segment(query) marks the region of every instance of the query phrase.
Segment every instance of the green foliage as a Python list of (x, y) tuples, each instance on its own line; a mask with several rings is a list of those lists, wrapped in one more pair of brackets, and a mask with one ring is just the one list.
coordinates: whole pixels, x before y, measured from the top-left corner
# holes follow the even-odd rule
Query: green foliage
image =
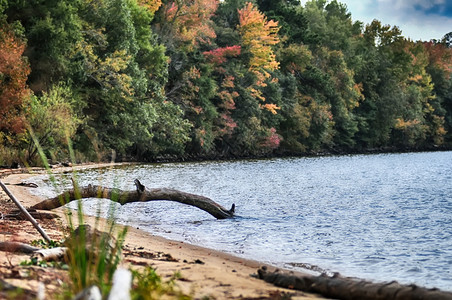
[[(31, 161), (37, 154), (29, 135), (20, 135), (25, 129), (25, 106), (34, 132), (47, 154), (55, 158), (65, 155), (65, 136), (73, 137), (76, 157), (101, 160), (115, 153), (121, 159), (151, 160), (164, 157), (178, 158), (191, 156), (218, 157), (295, 153), (299, 154), (323, 151), (358, 151), (377, 148), (429, 148), (452, 144), (452, 97), (450, 32), (439, 41), (413, 42), (405, 38), (397, 26), (384, 25), (377, 19), (368, 24), (354, 21), (346, 6), (338, 1), (310, 0), (303, 7), (299, 1), (235, 0), (159, 1), (137, 0), (58, 0), (42, 1), (2, 0), (0, 4), (2, 30), (0, 44), (0, 60), (0, 83), (3, 88), (0, 92), (0, 143), (3, 147), (0, 160), (9, 165), (23, 155)], [(67, 100), (58, 108), (49, 108), (55, 96), (57, 90)], [(61, 122), (62, 115), (68, 118), (68, 125)]]
[[(114, 233), (114, 229), (117, 228), (113, 219), (111, 219), (107, 234), (103, 234), (99, 237), (97, 234), (87, 235), (83, 226), (79, 228), (77, 235), (72, 227), (71, 232), (67, 246), (69, 250), (68, 257), (69, 272), (71, 280), (71, 291), (75, 294), (88, 287), (93, 285), (97, 285), (103, 294), (107, 294), (111, 287), (113, 275), (121, 259), (121, 255), (122, 247), (127, 230), (126, 226), (117, 232), (116, 241), (109, 235)], [(81, 215), (81, 206), (77, 210)]]
[(28, 133), (23, 137), (23, 141), (26, 146), (27, 152), (27, 162), (35, 161), (38, 149), (31, 135), (35, 136), (43, 150), (53, 158), (58, 158), (63, 155), (67, 160), (68, 156), (64, 151), (67, 146), (67, 140), (74, 137), (77, 128), (81, 121), (77, 116), (73, 108), (74, 104), (77, 100), (74, 96), (70, 87), (63, 85), (56, 85), (47, 93), (45, 93), (41, 96), (32, 96), (32, 97), (27, 113)]
[(34, 257), (29, 260), (24, 261), (20, 262), (19, 266), (37, 266), (43, 268), (55, 268), (64, 270), (68, 270), (69, 269), (68, 265), (64, 262), (56, 261), (40, 261), (35, 257)]
[(52, 240), (48, 242), (43, 240), (44, 239), (40, 239), (38, 240), (33, 240), (31, 243), (32, 246), (36, 246), (37, 247), (46, 249), (50, 248), (61, 247), (63, 243), (61, 242), (63, 241), (56, 241)]
[(33, 91), (38, 92), (45, 90), (49, 90), (53, 84), (58, 82), (67, 75), (69, 59), (68, 54), (74, 46), (81, 38), (81, 22), (77, 14), (79, 1), (58, 0), (44, 1), (32, 0), (28, 1), (10, 0), (8, 7), (5, 12), (8, 16), (8, 20), (21, 22), (24, 27), (28, 44), (27, 55), (30, 62), (32, 71), (28, 81), (30, 86)]
[(175, 280), (181, 276), (177, 273), (175, 274), (167, 281), (162, 281), (162, 279), (156, 272), (152, 267), (147, 267), (140, 271), (136, 270), (132, 270), (133, 278), (133, 283), (134, 287), (131, 293), (131, 300), (144, 300), (161, 299), (163, 296), (166, 299), (171, 299), (188, 300), (192, 298), (178, 290), (175, 284)]

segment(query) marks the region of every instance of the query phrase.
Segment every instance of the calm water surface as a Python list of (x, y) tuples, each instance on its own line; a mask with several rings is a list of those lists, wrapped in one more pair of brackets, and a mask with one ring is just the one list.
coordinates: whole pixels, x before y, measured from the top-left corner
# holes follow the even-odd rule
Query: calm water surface
[[(115, 210), (121, 223), (129, 224), (154, 234), (211, 248), (289, 268), (305, 267), (378, 281), (395, 281), (452, 291), (452, 152), (430, 153), (391, 154), (237, 161), (229, 162), (178, 163), (140, 165), (114, 169), (84, 171), (80, 179), (82, 185), (90, 183), (117, 186), (124, 189), (134, 189), (133, 179), (137, 178), (148, 187), (169, 187), (210, 197), (227, 208), (236, 203), (237, 219), (217, 220), (199, 209), (169, 201), (129, 204)], [(48, 184), (38, 192), (49, 197), (56, 192), (42, 176), (40, 185)], [(100, 208), (95, 200), (86, 200), (85, 209), (95, 215)], [(68, 175), (62, 175), (60, 186), (69, 186)], [(107, 211), (109, 206), (102, 206), (101, 211)]]

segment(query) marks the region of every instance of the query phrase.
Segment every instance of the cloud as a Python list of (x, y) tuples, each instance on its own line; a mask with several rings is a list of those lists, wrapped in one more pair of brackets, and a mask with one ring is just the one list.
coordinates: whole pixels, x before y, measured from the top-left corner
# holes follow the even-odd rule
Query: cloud
[[(377, 19), (379, 19), (384, 23), (388, 23), (392, 25), (396, 25), (401, 28), (403, 35), (414, 40), (422, 40), (439, 39), (452, 30), (452, 3), (446, 0), (377, 0)], [(367, 14), (371, 13), (369, 10)]]
[[(386, 25), (397, 26), (402, 30), (402, 34), (406, 37), (416, 41), (419, 40), (428, 41), (432, 39), (440, 39), (446, 34), (452, 31), (452, 1), (448, 0), (336, 0), (346, 5), (354, 21), (361, 21), (365, 24), (369, 24), (375, 19)], [(301, 0), (303, 5), (309, 0)]]
[(452, 16), (452, 2), (446, 2), (446, 3), (434, 5), (431, 5), (431, 6), (427, 8), (422, 7), (416, 7), (416, 9), (423, 9), (426, 14), (430, 15), (436, 15), (443, 16), (451, 18)]

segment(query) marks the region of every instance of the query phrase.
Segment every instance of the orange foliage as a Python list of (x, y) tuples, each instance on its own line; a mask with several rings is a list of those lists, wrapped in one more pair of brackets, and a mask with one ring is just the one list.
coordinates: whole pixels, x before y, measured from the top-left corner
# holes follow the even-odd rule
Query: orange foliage
[(265, 104), (261, 106), (263, 107), (261, 108), (264, 108), (271, 112), (273, 114), (277, 114), (277, 110), (282, 109), (275, 104)]
[(162, 4), (162, 1), (160, 0), (140, 0), (138, 1), (139, 5), (140, 5), (144, 7), (153, 14), (159, 9)]
[(418, 119), (410, 120), (405, 121), (405, 120), (401, 118), (397, 118), (396, 121), (395, 128), (401, 130), (403, 130), (421, 124), (421, 123)]
[(242, 36), (243, 44), (248, 48), (252, 55), (250, 62), (250, 70), (254, 72), (261, 72), (266, 79), (270, 76), (266, 70), (272, 71), (278, 69), (279, 64), (276, 60), (275, 55), (271, 47), (279, 43), (279, 38), (277, 34), (279, 30), (278, 23), (272, 20), (267, 21), (267, 19), (252, 3), (248, 2), (244, 8), (238, 11), (239, 13), (239, 24), (238, 28)]
[[(242, 43), (247, 48), (251, 55), (249, 66), (249, 70), (256, 75), (256, 82), (247, 89), (255, 99), (262, 101), (266, 101), (260, 88), (267, 86), (267, 82), (277, 82), (275, 78), (271, 79), (270, 71), (275, 71), (280, 67), (272, 48), (271, 47), (279, 43), (278, 31), (279, 31), (278, 23), (272, 20), (267, 20), (264, 14), (259, 11), (252, 3), (248, 2), (243, 9), (239, 10), (239, 22), (238, 29), (242, 37)], [(266, 109), (275, 114), (279, 107), (274, 104), (265, 104), (260, 107)]]
[(212, 27), (212, 22), (210, 19), (215, 12), (219, 4), (219, 0), (180, 0), (173, 2), (169, 2), (165, 7), (167, 22), (173, 24), (174, 33), (181, 41), (188, 42), (193, 47), (201, 43), (205, 43), (210, 44), (210, 41), (216, 37), (216, 35)]
[(22, 55), (25, 48), (25, 44), (17, 38), (9, 27), (3, 25), (0, 29), (0, 130), (6, 130), (14, 133), (18, 133), (24, 130), (24, 119), (21, 113), (21, 109), (25, 98), (29, 95), (30, 91), (26, 83), (30, 70), (29, 66), (26, 60)]
[(221, 130), (220, 128), (220, 133), (224, 135), (225, 134), (232, 134), (234, 130), (237, 126), (237, 123), (233, 120), (231, 116), (227, 114), (222, 114), (221, 116), (223, 128)]

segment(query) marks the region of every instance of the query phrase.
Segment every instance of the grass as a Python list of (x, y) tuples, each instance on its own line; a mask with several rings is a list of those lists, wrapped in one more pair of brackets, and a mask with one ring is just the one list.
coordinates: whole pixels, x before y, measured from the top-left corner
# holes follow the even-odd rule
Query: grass
[(162, 281), (161, 277), (156, 273), (155, 269), (147, 267), (141, 271), (132, 271), (134, 286), (131, 295), (131, 300), (149, 300), (160, 299), (164, 296), (168, 298), (183, 300), (188, 300), (192, 298), (184, 293), (177, 289), (175, 282), (180, 276), (179, 272), (175, 274), (167, 281)]
[[(85, 224), (82, 201), (77, 200), (77, 211), (75, 215), (71, 210), (67, 209), (65, 214), (69, 228), (69, 236), (64, 244), (68, 248), (67, 263), (70, 280), (66, 287), (65, 293), (58, 297), (64, 299), (72, 299), (74, 295), (94, 285), (99, 288), (105, 300), (112, 286), (113, 273), (117, 270), (122, 258), (122, 249), (127, 232), (127, 227), (117, 225), (113, 205), (120, 199), (116, 194), (112, 199), (112, 207), (108, 218), (105, 223), (101, 221), (99, 208), (95, 221), (94, 227), (91, 231)], [(153, 268), (146, 268), (141, 271), (131, 270), (133, 277), (133, 288), (131, 292), (131, 299), (137, 300), (160, 299), (163, 295), (167, 299), (192, 299), (176, 288), (175, 282), (178, 277), (176, 273), (169, 281), (163, 281)], [(46, 168), (51, 181), (59, 195), (59, 185), (49, 166), (48, 160), (31, 130), (31, 134), (38, 149), (38, 152), (43, 164)], [(74, 169), (72, 182), (74, 190), (78, 191), (78, 176)], [(68, 138), (68, 146), (71, 160), (75, 165), (75, 157), (70, 140)], [(60, 201), (67, 204), (68, 200), (62, 197)], [(104, 231), (100, 230), (101, 224), (105, 225)], [(58, 246), (56, 244), (47, 246)]]

